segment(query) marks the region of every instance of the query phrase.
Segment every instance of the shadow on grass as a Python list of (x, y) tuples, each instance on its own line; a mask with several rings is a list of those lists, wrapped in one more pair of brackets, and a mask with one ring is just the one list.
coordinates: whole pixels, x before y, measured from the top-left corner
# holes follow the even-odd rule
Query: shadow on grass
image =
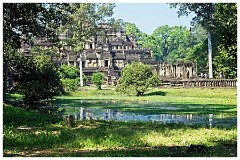
[(162, 91), (154, 91), (156, 92), (152, 92), (144, 94), (144, 96), (152, 96), (157, 95), (162, 96), (166, 96), (167, 93)]
[[(197, 126), (193, 127), (190, 127), (182, 125), (176, 125), (172, 124), (168, 125), (164, 124), (138, 123), (110, 122), (92, 122), (83, 124), (83, 128), (55, 128), (60, 130), (60, 135), (53, 137), (44, 137), (42, 142), (34, 141), (27, 143), (29, 141), (33, 140), (34, 136), (32, 135), (28, 135), (28, 140), (16, 141), (18, 143), (13, 146), (9, 143), (4, 143), (4, 149), (9, 150), (4, 152), (4, 157), (12, 157), (17, 156), (32, 157), (213, 157), (237, 157), (237, 141), (214, 141), (214, 148), (199, 144), (189, 144), (189, 146), (155, 146), (149, 145), (145, 142), (139, 139), (138, 133), (146, 132), (158, 132), (163, 135), (170, 130), (183, 130), (192, 129), (196, 131), (202, 128)], [(100, 150), (96, 149), (92, 150), (86, 149), (80, 149), (91, 139), (91, 145), (108, 145), (113, 142), (116, 144), (120, 143), (119, 148), (109, 146), (110, 149)], [(17, 152), (9, 152), (12, 150), (17, 150)], [(14, 142), (14, 139), (10, 140)], [(32, 149), (33, 145), (35, 149)], [(81, 142), (81, 144), (77, 143)]]
[(27, 126), (31, 127), (32, 126), (37, 127), (53, 123), (58, 123), (62, 121), (62, 118), (48, 114), (44, 114), (36, 112), (35, 111), (22, 108), (14, 107), (8, 107), (4, 105), (3, 110), (3, 125), (6, 125), (14, 127), (21, 126)]
[[(157, 133), (165, 136), (169, 136), (168, 132), (175, 130), (173, 137), (183, 130), (190, 132), (194, 132), (198, 131), (206, 136), (205, 131), (205, 127), (197, 126), (188, 126), (180, 124), (166, 124), (147, 122), (126, 122), (104, 121), (82, 121), (76, 122), (75, 128), (70, 128), (59, 125), (60, 119), (54, 116), (50, 116), (37, 113), (14, 107), (4, 107), (4, 126), (3, 149), (4, 157), (13, 156), (32, 156), (36, 157), (41, 156), (58, 156), (67, 157), (82, 156), (101, 157), (105, 156), (112, 157), (180, 157), (184, 156), (191, 157), (203, 157), (210, 156), (229, 157), (236, 156), (237, 152), (236, 138), (232, 138), (228, 142), (221, 138), (217, 140), (214, 138), (215, 147), (209, 147), (199, 144), (195, 144), (188, 146), (156, 146), (149, 144), (146, 140), (141, 138), (149, 133)], [(237, 127), (230, 128), (224, 127), (223, 129), (219, 128), (212, 128), (213, 132), (217, 129), (221, 133), (230, 132)], [(99, 151), (98, 146), (110, 149)], [(92, 147), (96, 149), (94, 150), (83, 149), (87, 147)], [(19, 127), (23, 125), (24, 129)]]
[[(100, 150), (102, 151), (96, 150), (79, 151), (75, 150), (64, 150), (64, 149), (51, 152), (44, 154), (39, 154), (39, 153), (32, 156), (36, 156), (43, 157), (41, 156), (50, 157), (237, 157), (237, 143), (235, 142), (225, 142), (225, 144), (220, 143), (217, 145), (213, 147), (209, 147), (202, 145), (179, 146), (162, 146), (148, 147), (144, 147), (136, 149), (128, 148), (130, 149), (120, 149)], [(16, 156), (14, 155), (3, 155), (6, 156)], [(21, 155), (24, 156), (29, 156), (27, 155)], [(15, 155), (18, 156), (20, 155)]]

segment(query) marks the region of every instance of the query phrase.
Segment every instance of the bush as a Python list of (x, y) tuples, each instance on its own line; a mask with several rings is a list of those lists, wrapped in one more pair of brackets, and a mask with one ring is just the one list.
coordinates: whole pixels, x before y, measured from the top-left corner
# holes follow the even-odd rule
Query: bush
[[(80, 84), (80, 75), (79, 75), (80, 73), (78, 68), (72, 65), (62, 65), (59, 69), (59, 71), (58, 71), (60, 75), (62, 84), (63, 84), (64, 90), (65, 91), (67, 92), (76, 91)], [(87, 78), (83, 73), (83, 81), (85, 85), (87, 82)]]
[(149, 65), (144, 64), (140, 62), (135, 62), (127, 66), (122, 70), (120, 80), (119, 78), (118, 83), (116, 87), (116, 91), (119, 92), (130, 94), (133, 93), (139, 96), (143, 95), (144, 92), (146, 92), (148, 87), (151, 86), (156, 86), (160, 84), (160, 82), (159, 78), (155, 75), (153, 74), (152, 69)]
[(18, 82), (19, 92), (25, 96), (23, 96), (25, 107), (31, 108), (35, 108), (40, 105), (40, 101), (46, 99), (50, 99), (54, 96), (59, 95), (63, 90), (58, 73), (50, 56), (46, 55), (44, 51), (40, 53), (38, 54), (40, 55), (34, 55), (32, 58), (28, 58), (17, 55), (16, 56), (15, 68), (16, 68), (14, 75), (14, 79)]
[(104, 78), (102, 73), (96, 72), (98, 73), (93, 73), (92, 78), (91, 76), (93, 84), (94, 84), (98, 87), (97, 88), (101, 90), (101, 86), (103, 83), (103, 78)]

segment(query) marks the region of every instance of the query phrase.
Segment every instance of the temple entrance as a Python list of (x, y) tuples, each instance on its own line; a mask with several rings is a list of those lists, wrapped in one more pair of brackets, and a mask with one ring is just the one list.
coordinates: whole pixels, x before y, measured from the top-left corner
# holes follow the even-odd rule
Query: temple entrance
[(104, 67), (107, 68), (108, 68), (109, 64), (108, 60), (105, 60), (104, 63)]

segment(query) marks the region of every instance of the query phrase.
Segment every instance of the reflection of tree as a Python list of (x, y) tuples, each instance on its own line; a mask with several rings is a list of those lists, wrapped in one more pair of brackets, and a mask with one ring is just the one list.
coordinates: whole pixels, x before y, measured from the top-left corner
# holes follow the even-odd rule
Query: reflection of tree
[(213, 118), (213, 114), (209, 114), (209, 127), (213, 126), (212, 125)]

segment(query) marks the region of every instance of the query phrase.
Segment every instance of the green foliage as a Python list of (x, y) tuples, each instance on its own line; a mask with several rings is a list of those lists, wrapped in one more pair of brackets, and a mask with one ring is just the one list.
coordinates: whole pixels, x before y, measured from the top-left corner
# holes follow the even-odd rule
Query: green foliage
[[(26, 107), (35, 107), (39, 104), (40, 100), (51, 98), (56, 95), (60, 94), (62, 91), (62, 85), (61, 85), (59, 76), (55, 67), (50, 57), (46, 55), (42, 52), (43, 53), (39, 53), (40, 55), (33, 57), (32, 62), (28, 63), (35, 69), (30, 70), (25, 70), (24, 68), (26, 64), (27, 63), (19, 64), (17, 69), (18, 69), (21, 76), (21, 78), (17, 79), (19, 83), (19, 87), (20, 91), (24, 96), (25, 103)], [(24, 69), (23, 71), (20, 69)]]
[[(58, 56), (60, 56), (56, 53), (59, 51), (58, 48), (52, 47), (48, 48), (44, 48), (44, 55), (47, 55), (50, 59), (59, 58)], [(43, 47), (37, 46), (32, 46), (30, 51), (31, 55), (35, 56), (34, 57), (38, 56), (40, 55), (38, 54), (43, 52)]]
[(101, 86), (103, 83), (103, 78), (104, 78), (102, 73), (98, 72), (97, 73), (93, 73), (91, 78), (93, 83), (97, 86), (97, 88), (101, 90)]
[(18, 82), (19, 91), (24, 95), (24, 99), (25, 107), (37, 107), (39, 104), (41, 100), (46, 99), (52, 98), (53, 96), (58, 95), (62, 92), (62, 87), (59, 76), (52, 60), (51, 61), (51, 57), (47, 55), (42, 51), (37, 55), (30, 58), (29, 58), (22, 56), (17, 53), (15, 53), (13, 57), (14, 57), (11, 61), (14, 71), (14, 80)]
[(158, 76), (154, 74), (153, 76), (148, 79), (148, 83), (147, 81), (149, 87), (156, 87), (160, 85), (161, 83), (161, 82)]
[(176, 26), (170, 27), (166, 25), (159, 27), (155, 30), (151, 36), (153, 37), (153, 42), (152, 47), (156, 57), (158, 54), (161, 61), (165, 61), (172, 62), (184, 59), (186, 56), (189, 49), (191, 49), (191, 38), (190, 31), (185, 27), (180, 26)]
[(157, 85), (159, 81), (158, 78), (159, 77), (154, 76), (153, 78), (153, 75), (151, 67), (140, 62), (134, 62), (129, 65), (128, 65), (122, 70), (120, 79), (118, 81), (117, 88), (116, 86), (116, 91), (126, 93), (128, 94), (133, 93), (139, 96), (146, 92), (148, 87), (151, 85)]
[(103, 4), (99, 3), (72, 3), (68, 5), (69, 9), (67, 10), (63, 10), (63, 14), (67, 16), (67, 23), (63, 25), (58, 29), (60, 33), (64, 33), (68, 34), (68, 39), (64, 40), (68, 45), (73, 46), (75, 52), (78, 52), (83, 50), (83, 45), (97, 29), (99, 24), (106, 22), (107, 18), (112, 16), (115, 5), (111, 3), (105, 4), (104, 2)]
[[(40, 78), (46, 78), (44, 77), (38, 76), (37, 69), (34, 63), (31, 58), (28, 59), (16, 54), (12, 52), (14, 52), (21, 47), (21, 43), (27, 44), (32, 47), (34, 37), (47, 37), (51, 41), (56, 41), (56, 36), (55, 29), (61, 24), (60, 22), (64, 17), (61, 13), (61, 17), (59, 17), (60, 13), (55, 12), (60, 8), (66, 4), (55, 4), (33, 3), (3, 3), (3, 18), (3, 44), (4, 52), (3, 56), (4, 64), (4, 89), (3, 96), (5, 100), (7, 89), (7, 83), (8, 71), (12, 70), (16, 76), (17, 73), (19, 75), (15, 77), (19, 81), (21, 78), (21, 83), (26, 83), (33, 80), (33, 76), (40, 79), (35, 81), (43, 80)], [(38, 85), (38, 82), (33, 82)], [(55, 91), (51, 91), (52, 94)], [(58, 84), (56, 82), (56, 87)]]
[[(78, 68), (72, 65), (62, 65), (59, 69), (58, 71), (60, 75), (61, 81), (63, 85), (65, 91), (68, 92), (76, 91), (80, 84), (80, 75), (79, 75), (80, 73)], [(83, 81), (85, 85), (87, 82), (87, 78), (84, 73), (83, 76)]]
[(194, 25), (191, 29), (191, 44), (192, 48), (187, 51), (187, 56), (185, 59), (185, 60), (195, 62), (195, 64), (197, 68), (197, 74), (204, 73), (208, 73), (208, 66), (205, 64), (208, 64), (208, 59), (207, 54), (208, 50), (207, 39), (207, 31), (199, 24), (194, 24)]
[(183, 16), (187, 16), (192, 12), (196, 13), (194, 18), (193, 16), (192, 23), (196, 23), (200, 24), (207, 29), (212, 26), (212, 20), (213, 16), (214, 6), (216, 3), (171, 3), (170, 5), (171, 9), (172, 7), (177, 8), (178, 6), (178, 12), (177, 12), (179, 17)]
[(69, 79), (74, 79), (79, 78), (79, 69), (72, 65), (64, 65), (66, 64), (62, 65), (59, 69), (59, 73), (61, 78), (64, 79), (68, 78)]
[(203, 42), (201, 42), (193, 46), (191, 52), (189, 52), (186, 58), (186, 60), (190, 60), (191, 61), (196, 62), (197, 68), (197, 70), (198, 74), (203, 73), (207, 73), (208, 71), (208, 66), (206, 65), (208, 62), (208, 57), (206, 56), (207, 54), (207, 40)]
[(135, 24), (126, 22), (124, 24), (124, 29), (126, 30), (126, 34), (129, 36), (133, 35), (136, 36), (138, 44), (142, 47), (149, 48), (153, 49), (154, 58), (158, 61), (167, 61), (172, 62), (184, 59), (190, 51), (192, 46), (192, 38), (190, 32), (186, 27), (178, 26), (169, 27), (168, 25), (161, 26), (156, 29), (151, 35), (148, 35), (142, 32), (137, 28)]
[(9, 43), (12, 47), (16, 48), (20, 47), (21, 42), (20, 42), (22, 34), (26, 36), (22, 40), (30, 45), (32, 44), (31, 39), (35, 36), (37, 37), (46, 36), (52, 40), (57, 39), (56, 36), (55, 29), (60, 26), (61, 23), (63, 23), (64, 15), (59, 16), (60, 12), (59, 13), (60, 9), (67, 4), (54, 3), (49, 4), (43, 3), (3, 3), (3, 25), (4, 33), (3, 31), (4, 45)]
[(78, 88), (80, 84), (79, 80), (80, 82), (80, 79), (78, 78), (74, 79), (64, 78), (66, 79), (61, 79), (62, 85), (63, 83), (64, 90), (65, 92), (69, 92), (76, 91)]
[(234, 53), (235, 54), (237, 49), (235, 45), (232, 45), (232, 46), (225, 49), (225, 47), (221, 45), (219, 48), (219, 53), (218, 55), (214, 57), (214, 61), (213, 64), (214, 64), (216, 68), (214, 72), (216, 76), (216, 77), (220, 78), (219, 74), (222, 72), (223, 73), (225, 78), (236, 78), (237, 72), (236, 63), (232, 63), (235, 62), (236, 62), (236, 57), (234, 57)]
[(215, 73), (217, 77), (221, 71), (224, 73), (226, 78), (235, 78), (237, 73), (237, 4), (235, 3), (217, 3), (215, 6), (214, 23), (216, 27), (215, 30), (214, 34), (218, 35), (219, 40), (217, 48), (218, 50), (218, 54), (214, 57), (214, 61), (213, 63), (216, 69)]
[[(195, 16), (192, 20), (192, 24), (200, 25), (207, 30), (212, 34), (212, 42), (213, 54), (214, 58), (213, 59), (213, 63), (215, 70), (214, 72), (216, 77), (218, 77), (219, 73), (224, 71), (227, 78), (234, 78), (237, 71), (237, 3), (176, 3), (174, 4), (170, 4), (171, 7), (178, 7), (178, 15), (180, 16), (187, 15), (192, 12), (194, 12)], [(197, 59), (197, 63), (206, 65), (205, 61), (207, 54), (204, 55), (206, 56), (202, 56), (203, 62), (201, 59)], [(201, 45), (204, 48), (200, 49), (198, 45), (198, 48), (201, 50), (205, 50), (205, 45)], [(197, 58), (198, 52), (193, 52), (193, 53)], [(201, 70), (203, 65), (200, 65)], [(208, 42), (203, 42), (206, 43)]]
[(133, 34), (138, 37), (140, 38), (142, 33), (137, 27), (134, 23), (124, 22), (123, 26), (125, 30), (127, 35), (130, 36), (132, 34)]
[(130, 36), (128, 37), (134, 36), (136, 39), (139, 46), (143, 47), (147, 47), (147, 48), (151, 46), (147, 46), (146, 43), (147, 37), (148, 35), (139, 30), (135, 24), (134, 23), (124, 22), (123, 25), (124, 30), (126, 31), (126, 35)]

